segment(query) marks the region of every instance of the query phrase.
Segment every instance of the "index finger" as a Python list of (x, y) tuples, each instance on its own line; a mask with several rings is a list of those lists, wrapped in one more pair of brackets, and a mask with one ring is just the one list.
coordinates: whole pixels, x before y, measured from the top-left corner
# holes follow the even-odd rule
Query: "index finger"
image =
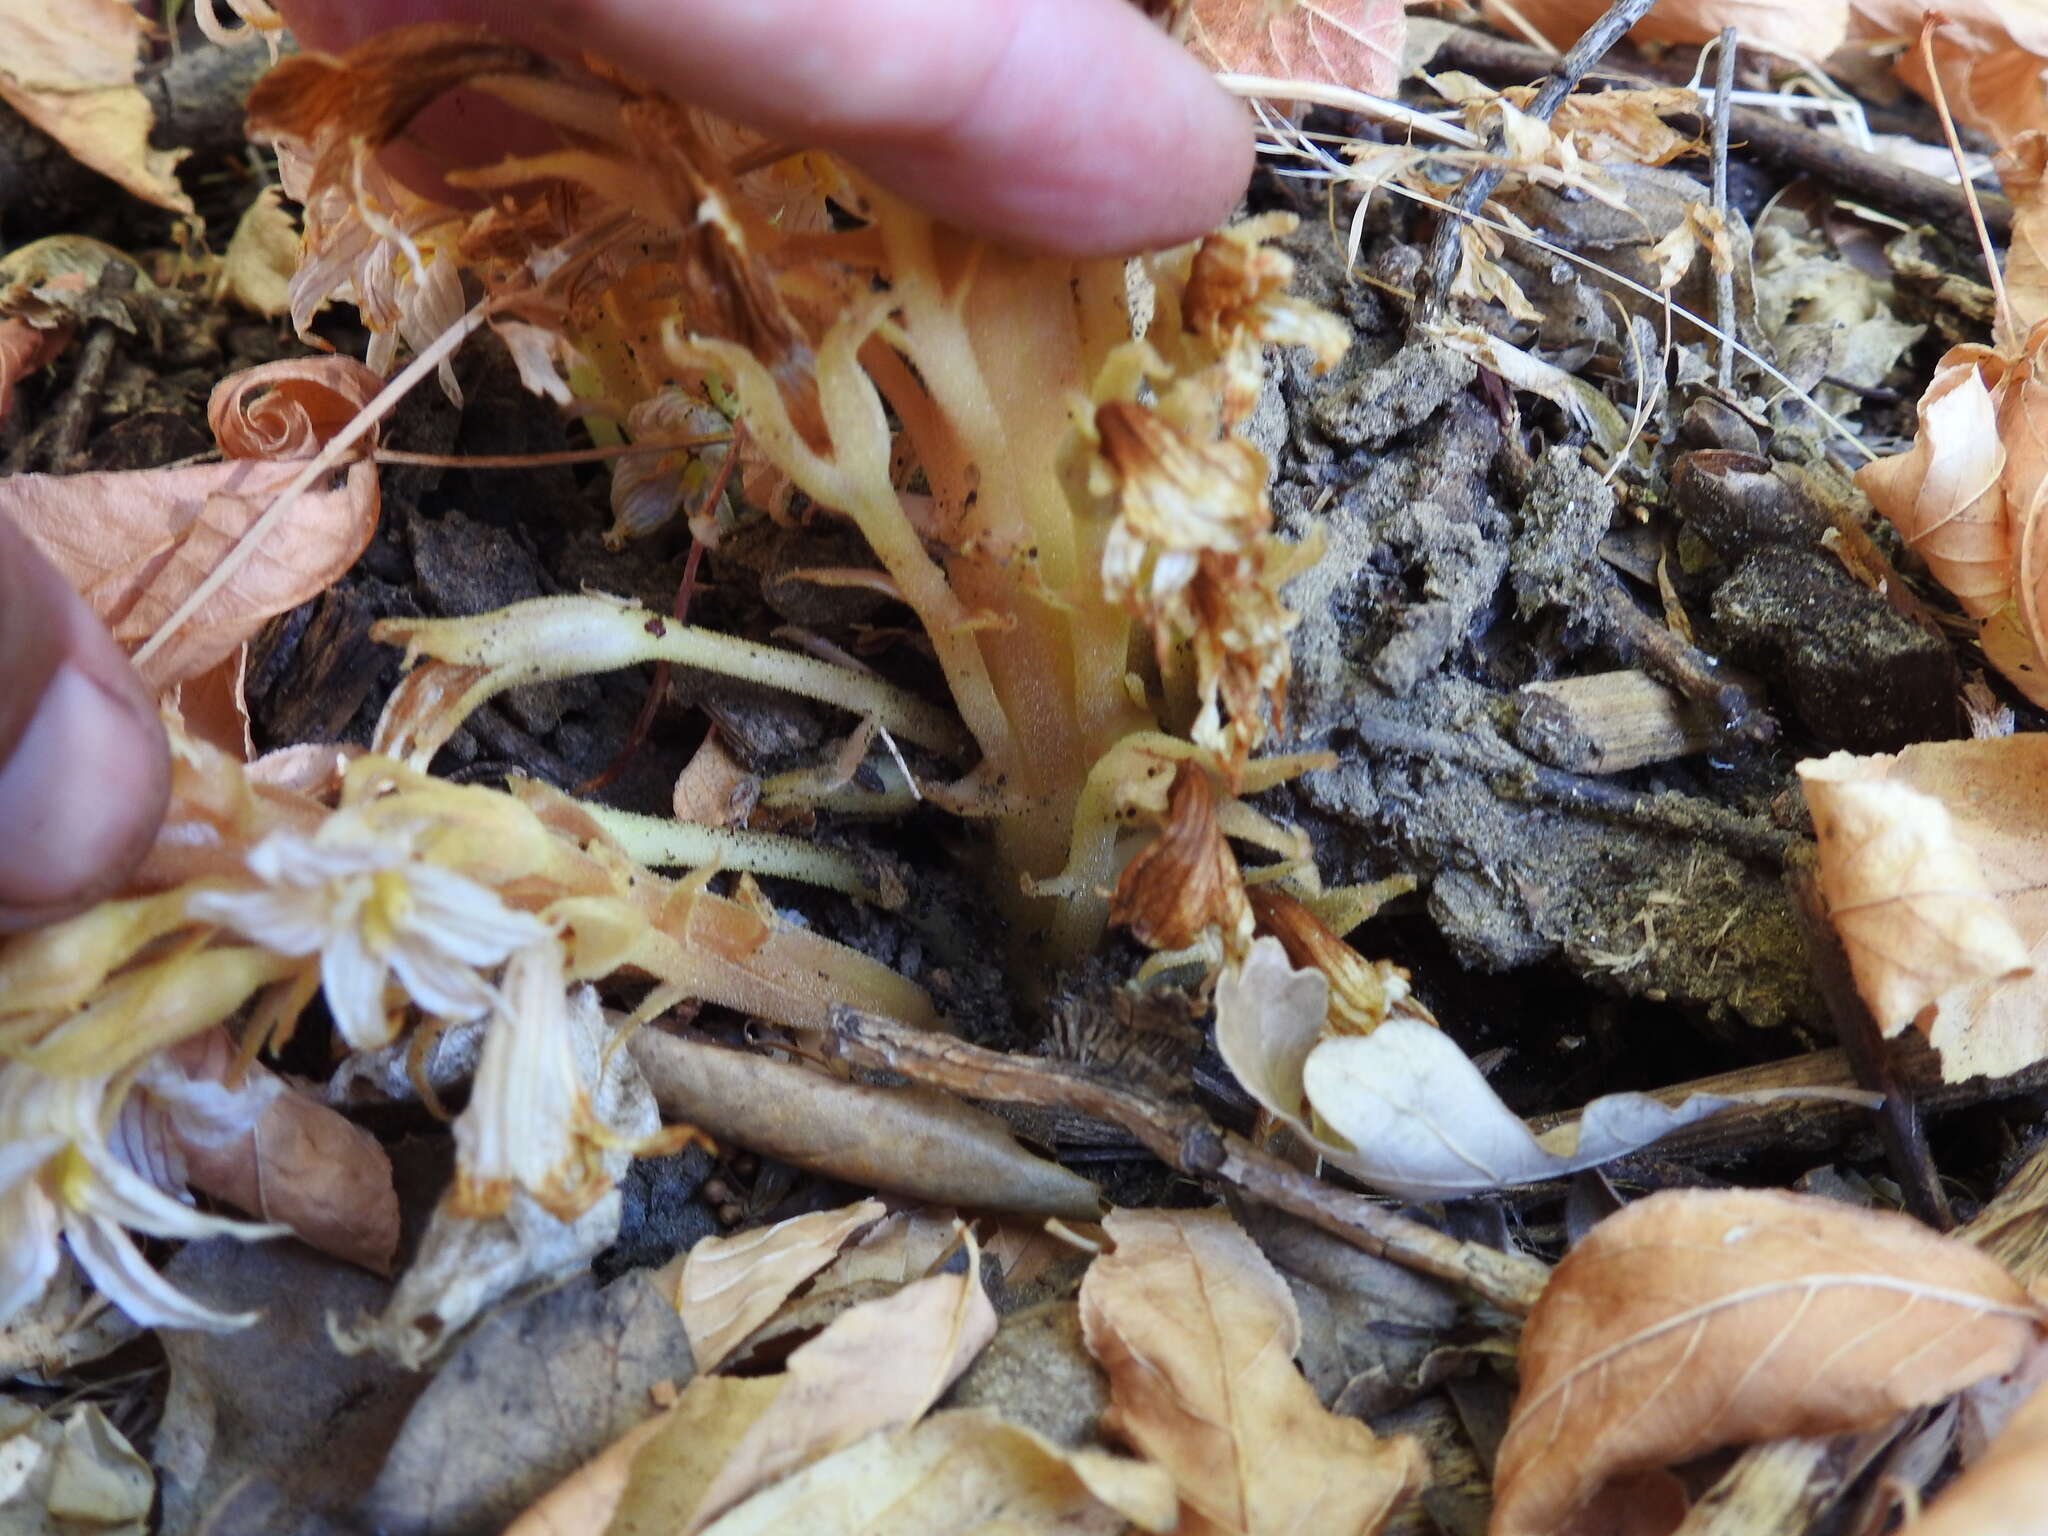
[(282, 7), (306, 45), (337, 50), (393, 25), (429, 19), (480, 22), (540, 46), (600, 52), (673, 92), (778, 135), (839, 150), (896, 193), (951, 221), (1026, 244), (1077, 255), (1119, 252), (1170, 244), (1206, 231), (1228, 215), (1250, 172), (1252, 149), (1248, 116), (1193, 59), (1122, 0), (534, 0), (297, 0)]

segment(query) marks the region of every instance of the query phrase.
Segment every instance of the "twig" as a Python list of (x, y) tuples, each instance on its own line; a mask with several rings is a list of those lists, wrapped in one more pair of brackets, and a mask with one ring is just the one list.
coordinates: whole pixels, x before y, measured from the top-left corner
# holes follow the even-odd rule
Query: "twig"
[[(1546, 124), (1567, 96), (1620, 38), (1654, 6), (1655, 0), (1615, 0), (1608, 10), (1554, 66), (1546, 59), (1544, 67), (1550, 72), (1523, 113)], [(1503, 178), (1504, 168), (1496, 165), (1475, 169), (1451, 201), (1456, 215), (1442, 220), (1436, 229), (1424, 266), (1426, 285), (1419, 318), (1426, 324), (1440, 320), (1461, 258), (1461, 232), (1465, 218), (1481, 210)], [(1498, 123), (1488, 134), (1487, 149), (1490, 156), (1499, 157), (1505, 150), (1505, 127)]]
[(1369, 750), (1454, 762), (1480, 772), (1500, 775), (1495, 792), (1520, 800), (1543, 800), (1589, 814), (1644, 827), (1682, 839), (1717, 838), (1740, 856), (1782, 864), (1805, 841), (1799, 836), (1740, 815), (1715, 804), (1673, 792), (1645, 794), (1606, 781), (1540, 765), (1501, 740), (1418, 727), (1388, 716), (1361, 713), (1342, 722)]
[[(1713, 204), (1719, 225), (1725, 230), (1729, 216), (1728, 177), (1729, 122), (1738, 44), (1738, 30), (1732, 26), (1724, 28), (1719, 35), (1712, 148)], [(1722, 334), (1717, 361), (1717, 385), (1725, 394), (1732, 388), (1734, 373), (1734, 353), (1728, 342), (1736, 326), (1734, 275), (1732, 269), (1718, 261), (1714, 263), (1716, 323)]]
[(1717, 661), (1639, 607), (1618, 579), (1602, 565), (1597, 576), (1608, 638), (1619, 659), (1642, 668), (1689, 699), (1713, 710), (1724, 731), (1762, 745), (1776, 737), (1776, 724), (1753, 690), (1724, 672)]
[[(80, 353), (79, 363), (64, 394), (52, 412), (44, 458), (49, 468), (56, 473), (71, 473), (84, 447), (86, 435), (98, 414), (106, 378), (120, 338), (120, 327), (104, 317), (93, 324)], [(109, 260), (95, 284), (100, 294), (112, 296), (133, 291), (138, 271), (126, 260)]]
[(1828, 917), (1815, 870), (1803, 861), (1787, 871), (1787, 884), (1818, 989), (1833, 1018), (1841, 1044), (1861, 1086), (1885, 1096), (1878, 1113), (1878, 1131), (1892, 1169), (1902, 1188), (1908, 1209), (1921, 1220), (1942, 1231), (1955, 1225), (1930, 1154), (1913, 1092), (1894, 1071), (1876, 1023), (1858, 993), (1840, 943)]
[(1493, 1305), (1520, 1316), (1530, 1311), (1548, 1278), (1548, 1267), (1536, 1260), (1459, 1240), (1288, 1166), (1214, 1124), (1195, 1107), (1167, 1103), (1078, 1064), (1009, 1055), (836, 1006), (827, 1045), (832, 1053), (859, 1066), (896, 1072), (918, 1083), (971, 1099), (1016, 1103), (1083, 1114), (1120, 1125), (1164, 1163), (1187, 1175), (1230, 1183), (1252, 1199), (1299, 1217), (1369, 1253), (1465, 1287)]
[[(1734, 106), (1729, 115), (1731, 136), (1754, 158), (1781, 171), (1812, 176), (1871, 206), (1936, 223), (1966, 240), (1973, 222), (1962, 188), (1857, 147), (1837, 135), (1782, 120), (1760, 109)], [(1495, 78), (1532, 79), (1550, 68), (1554, 61), (1542, 51), (1471, 28), (1449, 28), (1434, 57), (1435, 64)], [(2011, 202), (2000, 194), (1978, 193), (1985, 223), (1999, 240), (2010, 239), (2013, 214)], [(1600, 78), (1634, 86), (1666, 83), (1626, 71), (1600, 70)], [(1698, 119), (1692, 114), (1673, 110), (1666, 117)]]

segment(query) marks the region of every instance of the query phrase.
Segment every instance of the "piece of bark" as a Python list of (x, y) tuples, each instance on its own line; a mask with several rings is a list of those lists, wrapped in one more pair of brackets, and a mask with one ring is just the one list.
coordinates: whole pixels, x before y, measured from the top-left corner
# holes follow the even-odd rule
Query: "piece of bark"
[(1711, 747), (1721, 734), (1705, 710), (1639, 670), (1621, 670), (1525, 685), (1516, 696), (1515, 739), (1524, 750), (1557, 768), (1579, 773), (1608, 774), (1689, 755)]

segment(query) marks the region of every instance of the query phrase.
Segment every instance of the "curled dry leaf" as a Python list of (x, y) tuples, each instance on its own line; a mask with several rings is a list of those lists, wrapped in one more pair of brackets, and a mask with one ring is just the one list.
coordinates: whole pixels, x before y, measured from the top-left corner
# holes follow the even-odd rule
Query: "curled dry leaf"
[(1218, 71), (1337, 85), (1376, 94), (1388, 94), (1398, 85), (1406, 16), (1400, 0), (1176, 0), (1170, 28), (1201, 61)]
[[(1842, 45), (1849, 27), (1849, 0), (1813, 0), (1809, 3), (1789, 4), (1784, 0), (1662, 0), (1631, 32), (1635, 40), (1695, 45), (1716, 38), (1725, 27), (1737, 27), (1743, 43), (1820, 60)], [(1609, 9), (1606, 0), (1514, 0), (1513, 9), (1557, 48), (1569, 47)], [(1484, 6), (1492, 20), (1507, 24), (1506, 6)]]
[(154, 114), (135, 82), (141, 49), (152, 30), (142, 11), (123, 0), (69, 0), (58, 6), (42, 0), (0, 0), (0, 99), (60, 144), (77, 160), (149, 202), (178, 213), (193, 214), (193, 206), (172, 172), (185, 152), (156, 150), (149, 143)]
[(1915, 744), (1897, 755), (1856, 758), (1844, 753), (1800, 765), (1801, 781), (1817, 825), (1822, 889), (1863, 999), (1888, 1035), (1914, 1023), (1940, 1054), (1944, 1079), (2007, 1075), (2048, 1054), (2048, 736), (2021, 734), (1975, 741)]
[[(294, 358), (258, 365), (230, 375), (215, 386), (208, 403), (208, 423), (225, 456), (231, 459), (310, 459), (354, 418), (383, 385), (383, 379), (364, 365), (344, 356)], [(363, 447), (374, 445), (374, 434)]]
[[(2048, 131), (2034, 130), (2018, 136), (1999, 154), (1996, 164), (2001, 181), (2013, 205), (2013, 227), (2003, 272), (2015, 339), (2025, 339), (2042, 320), (2048, 320), (2048, 183)], [(2048, 60), (2041, 67), (2048, 73)]]
[(2007, 457), (1999, 433), (1999, 401), (1993, 390), (2004, 380), (2004, 363), (1986, 348), (1955, 348), (1943, 358), (1919, 404), (1919, 428), (1910, 451), (1876, 461), (1857, 472), (1857, 483), (1970, 615), (1982, 621), (2004, 609), (2012, 590), (2012, 533), (2003, 483)]
[[(2048, 15), (2035, 0), (1942, 0), (1937, 7), (1928, 0), (1852, 0), (1858, 36), (1869, 40), (1899, 39), (1916, 45), (1925, 14), (1938, 9), (1945, 21), (1933, 36), (1934, 59), (1948, 103), (1957, 120), (2005, 145), (2028, 130), (2048, 129), (2048, 92), (2041, 79), (2048, 66)], [(1910, 45), (1899, 56), (1895, 67), (1901, 79), (1922, 96), (1932, 101), (1931, 83), (1920, 48)]]
[(1525, 1325), (1520, 1354), (1521, 1386), (1497, 1460), (1492, 1536), (1544, 1536), (1561, 1528), (1613, 1478), (1676, 1464), (1726, 1445), (1780, 1436), (1829, 1434), (1867, 1426), (2012, 1368), (2037, 1335), (2043, 1313), (2001, 1266), (1967, 1243), (1935, 1235), (1909, 1218), (1786, 1193), (1761, 1191), (1667, 1191), (1638, 1202), (1601, 1223), (1561, 1262)]
[(286, 1226), (309, 1245), (383, 1275), (389, 1273), (400, 1233), (400, 1212), (389, 1159), (375, 1137), (324, 1104), (297, 1092), (259, 1062), (238, 1062), (234, 1042), (217, 1028), (175, 1047), (166, 1069), (147, 1080), (151, 1094), (167, 1107), (170, 1131), (184, 1160), (191, 1185), (248, 1213)]
[(95, 1405), (85, 1404), (61, 1415), (41, 1412), (26, 1402), (0, 1400), (0, 1457), (4, 1457), (5, 1477), (0, 1479), (0, 1531), (19, 1532), (97, 1533), (101, 1536), (143, 1536), (155, 1494), (155, 1480), (148, 1464)]
[[(123, 645), (132, 648), (149, 638), (238, 542), (299, 467), (244, 459), (174, 468), (59, 476), (17, 475), (0, 482), (0, 508), (64, 574)], [(354, 562), (375, 529), (379, 500), (375, 467), (362, 462), (351, 466), (337, 488), (313, 489), (301, 497), (290, 520), (267, 537), (254, 555), (142, 669), (145, 679), (161, 689), (206, 671), (228, 657), (266, 621), (322, 591)]]
[(1426, 1465), (1420, 1446), (1406, 1438), (1379, 1440), (1364, 1423), (1328, 1413), (1292, 1361), (1300, 1343), (1300, 1321), (1288, 1285), (1224, 1211), (1118, 1210), (1104, 1222), (1115, 1249), (1090, 1264), (1079, 1299), (1086, 1345), (1110, 1377), (1111, 1405), (1103, 1426), (1169, 1471), (1183, 1503), (1216, 1529), (1248, 1536), (1314, 1531), (1321, 1536), (1357, 1536), (1378, 1530), (1423, 1480)]
[(1320, 971), (1293, 969), (1278, 940), (1262, 937), (1243, 966), (1226, 970), (1216, 990), (1216, 1046), (1240, 1082), (1264, 1108), (1290, 1126), (1323, 1158), (1377, 1189), (1412, 1199), (1455, 1198), (1509, 1185), (1553, 1178), (1621, 1156), (1685, 1126), (1743, 1104), (1808, 1094), (1874, 1102), (1872, 1095), (1780, 1090), (1734, 1095), (1696, 1094), (1673, 1106), (1640, 1092), (1609, 1095), (1589, 1103), (1575, 1121), (1538, 1136), (1504, 1104), (1455, 1042), (1422, 1018), (1396, 1014), (1368, 1035), (1333, 1033), (1327, 1021), (1328, 987)]
[(800, 1285), (830, 1263), (849, 1238), (887, 1214), (882, 1202), (870, 1199), (832, 1211), (816, 1212), (728, 1237), (703, 1238), (691, 1248), (683, 1261), (675, 1303), (700, 1373), (712, 1371)]

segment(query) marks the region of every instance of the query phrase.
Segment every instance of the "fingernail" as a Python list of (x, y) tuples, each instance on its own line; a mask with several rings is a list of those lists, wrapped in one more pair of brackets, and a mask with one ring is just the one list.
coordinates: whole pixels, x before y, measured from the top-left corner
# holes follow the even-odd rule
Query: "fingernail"
[(118, 881), (140, 857), (161, 815), (164, 792), (163, 749), (152, 722), (129, 701), (105, 690), (73, 661), (55, 672), (11, 757), (0, 768), (0, 930), (28, 926), (95, 897)]

